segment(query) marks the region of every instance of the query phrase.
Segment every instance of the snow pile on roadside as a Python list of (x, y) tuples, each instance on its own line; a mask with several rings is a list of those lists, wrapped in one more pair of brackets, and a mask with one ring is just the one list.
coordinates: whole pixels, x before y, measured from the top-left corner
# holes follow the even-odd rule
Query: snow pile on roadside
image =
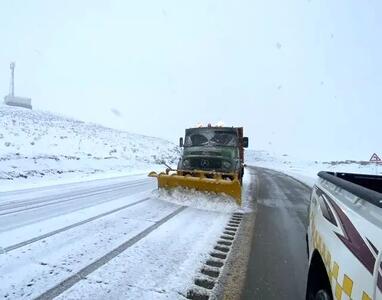
[(352, 160), (336, 161), (325, 162), (321, 161), (313, 161), (301, 160), (287, 154), (279, 155), (262, 150), (246, 150), (246, 162), (248, 165), (252, 165), (277, 170), (294, 177), (299, 180), (311, 186), (313, 185), (317, 177), (317, 173), (320, 171), (343, 172), (367, 174), (377, 174), (382, 175), (382, 166), (376, 167), (375, 163), (371, 163), (367, 161), (356, 161)]
[(13, 181), (21, 182), (25, 179), (48, 178), (83, 176), (109, 171), (118, 172), (124, 174), (149, 170), (164, 161), (171, 163), (175, 162), (179, 154), (179, 150), (177, 146), (165, 140), (121, 131), (64, 117), (50, 113), (0, 105), (0, 182), (9, 184)]
[(173, 203), (178, 205), (187, 206), (195, 208), (209, 211), (213, 211), (225, 213), (231, 213), (240, 210), (240, 206), (238, 206), (233, 198), (229, 196), (225, 195), (218, 194), (210, 192), (202, 192), (194, 190), (187, 189), (179, 187), (174, 189), (169, 190), (163, 189), (153, 191), (153, 195), (161, 200)]
[(256, 183), (255, 185), (256, 180), (252, 174), (251, 170), (247, 168), (245, 168), (244, 177), (243, 175), (242, 194), (242, 203), (241, 208), (242, 212), (247, 213), (251, 213), (254, 209), (254, 205), (253, 196), (254, 190), (256, 187)]

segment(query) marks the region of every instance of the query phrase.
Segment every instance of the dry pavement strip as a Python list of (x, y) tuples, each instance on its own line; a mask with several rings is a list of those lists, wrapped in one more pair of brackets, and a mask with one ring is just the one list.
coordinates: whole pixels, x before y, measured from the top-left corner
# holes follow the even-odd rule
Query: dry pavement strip
[(249, 195), (253, 212), (245, 214), (243, 219), (218, 287), (216, 299), (233, 300), (267, 300), (279, 299), (294, 300), (305, 299), (305, 295), (308, 263), (306, 243), (307, 213), (311, 189), (307, 186), (289, 176), (273, 170), (255, 167), (247, 168), (253, 177)]
[(311, 189), (290, 177), (275, 171), (259, 168), (255, 168), (257, 175), (257, 209), (250, 256), (248, 266), (246, 280), (241, 298), (245, 300), (260, 299), (304, 299), (308, 266), (305, 237), (307, 224), (307, 212)]

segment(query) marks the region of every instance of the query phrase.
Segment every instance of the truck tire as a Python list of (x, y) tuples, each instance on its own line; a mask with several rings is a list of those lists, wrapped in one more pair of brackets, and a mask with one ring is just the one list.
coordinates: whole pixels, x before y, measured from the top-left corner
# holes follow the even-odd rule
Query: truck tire
[(312, 257), (309, 269), (307, 287), (306, 296), (306, 300), (333, 300), (330, 282), (327, 273), (325, 266), (320, 255), (317, 250), (315, 250)]
[(314, 297), (314, 300), (332, 300), (331, 295), (325, 290), (319, 290)]
[(240, 184), (242, 187), (243, 181), (244, 171), (244, 167), (242, 167), (239, 173), (239, 178)]

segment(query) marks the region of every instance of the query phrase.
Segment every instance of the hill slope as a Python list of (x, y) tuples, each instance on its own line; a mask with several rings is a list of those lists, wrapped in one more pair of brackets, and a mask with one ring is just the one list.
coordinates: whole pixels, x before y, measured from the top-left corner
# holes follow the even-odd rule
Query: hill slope
[(344, 172), (367, 174), (374, 174), (382, 175), (382, 165), (377, 165), (373, 163), (366, 161), (345, 160), (341, 161), (316, 161), (300, 160), (300, 159), (287, 154), (279, 155), (261, 150), (248, 150), (246, 153), (246, 164), (282, 171), (304, 181), (309, 184), (313, 184), (319, 171)]
[(0, 183), (8, 183), (18, 179), (45, 178), (49, 176), (60, 177), (77, 174), (85, 175), (110, 171), (128, 173), (148, 170), (158, 165), (162, 160), (172, 163), (177, 159), (179, 151), (177, 146), (165, 140), (121, 131), (64, 117), (50, 113), (0, 105)]

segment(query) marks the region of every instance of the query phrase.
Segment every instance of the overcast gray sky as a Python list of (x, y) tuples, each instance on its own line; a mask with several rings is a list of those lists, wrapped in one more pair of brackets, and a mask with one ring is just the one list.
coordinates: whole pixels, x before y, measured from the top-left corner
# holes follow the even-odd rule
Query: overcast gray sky
[(271, 150), (313, 159), (368, 159), (373, 151), (382, 154), (381, 124), (382, 102), (382, 0), (322, 0), (212, 1), (204, 0), (182, 1), (100, 1), (2, 0), (0, 4), (0, 93), (7, 94), (9, 79), (9, 61), (16, 61), (16, 94), (32, 97), (34, 107), (138, 133), (162, 137), (176, 142), (185, 128), (193, 126), (200, 121), (204, 123), (222, 121), (227, 125), (242, 125), (250, 138), (251, 148)]

